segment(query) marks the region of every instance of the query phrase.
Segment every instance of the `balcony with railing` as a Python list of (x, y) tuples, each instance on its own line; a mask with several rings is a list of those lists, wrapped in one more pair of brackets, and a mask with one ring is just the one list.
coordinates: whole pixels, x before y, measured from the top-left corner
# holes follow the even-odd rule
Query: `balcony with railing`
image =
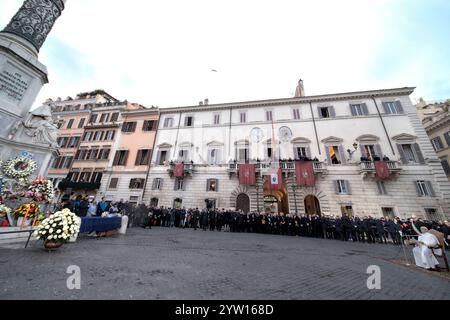
[[(360, 164), (360, 173), (371, 174), (375, 174), (376, 171), (375, 166), (375, 162), (371, 161), (361, 161)], [(390, 173), (396, 173), (402, 170), (397, 161), (386, 161), (388, 169)]]
[[(295, 172), (295, 161), (280, 161), (279, 166), (283, 173)], [(249, 162), (255, 165), (255, 171), (260, 172), (268, 169), (272, 167), (274, 163), (270, 162)], [(324, 173), (326, 172), (326, 167), (324, 163), (317, 161), (313, 161), (313, 168), (315, 174)], [(228, 163), (228, 170), (229, 174), (238, 173), (240, 163), (236, 162)]]
[[(193, 162), (189, 162), (187, 163), (183, 163), (184, 166), (184, 176), (188, 175), (191, 176), (192, 176), (195, 170), (195, 166)], [(167, 171), (171, 177), (173, 176), (176, 165), (180, 164), (183, 162), (170, 162), (169, 165), (169, 169), (168, 167)]]

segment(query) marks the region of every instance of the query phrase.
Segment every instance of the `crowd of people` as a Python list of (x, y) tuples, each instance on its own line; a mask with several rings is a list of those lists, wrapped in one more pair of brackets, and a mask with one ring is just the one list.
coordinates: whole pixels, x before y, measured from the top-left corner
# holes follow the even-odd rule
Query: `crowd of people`
[[(344, 215), (340, 217), (332, 216), (282, 214), (262, 214), (255, 212), (246, 214), (241, 211), (218, 209), (180, 209), (161, 207), (150, 207), (147, 221), (141, 226), (145, 228), (153, 226), (200, 229), (214, 231), (246, 232), (322, 238), (346, 241), (354, 241), (372, 243), (386, 243), (390, 242), (396, 245), (402, 244), (403, 236), (418, 236), (412, 225), (411, 219), (389, 218), (390, 217), (376, 218), (369, 216), (361, 217), (351, 217)], [(425, 221), (419, 218), (414, 221), (416, 228), (425, 227), (443, 232), (446, 240), (449, 236), (450, 226), (449, 221)]]
[(81, 217), (93, 217), (97, 216), (99, 217), (105, 214), (105, 213), (111, 216), (115, 216), (124, 210), (125, 204), (122, 200), (118, 202), (108, 202), (103, 196), (100, 201), (95, 202), (93, 197), (79, 195), (67, 201), (63, 201), (57, 204), (57, 210), (68, 208), (78, 216)]

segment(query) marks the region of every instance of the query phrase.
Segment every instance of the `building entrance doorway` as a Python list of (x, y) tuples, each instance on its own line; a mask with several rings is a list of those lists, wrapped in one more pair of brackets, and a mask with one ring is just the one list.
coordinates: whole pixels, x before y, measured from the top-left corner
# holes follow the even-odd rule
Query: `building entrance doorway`
[(281, 188), (282, 189), (274, 190), (269, 188), (269, 183), (266, 176), (266, 180), (264, 184), (264, 211), (267, 213), (278, 213), (289, 214), (289, 205), (286, 187), (284, 183)]
[(309, 195), (305, 197), (304, 201), (305, 209), (305, 213), (308, 215), (321, 215), (320, 203), (316, 196), (312, 195)]
[(236, 211), (241, 210), (245, 213), (251, 212), (250, 211), (250, 200), (248, 195), (243, 193), (242, 193), (238, 195), (236, 201)]

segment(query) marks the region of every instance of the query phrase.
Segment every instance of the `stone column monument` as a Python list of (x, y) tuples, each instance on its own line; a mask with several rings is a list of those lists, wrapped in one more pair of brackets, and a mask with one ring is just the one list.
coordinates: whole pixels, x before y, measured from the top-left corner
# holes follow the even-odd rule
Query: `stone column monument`
[(52, 119), (50, 107), (43, 106), (30, 112), (31, 107), (44, 84), (48, 83), (47, 70), (45, 66), (38, 61), (38, 54), (54, 24), (64, 9), (66, 0), (25, 0), (23, 5), (9, 23), (0, 34), (0, 160), (5, 160), (24, 154), (31, 155), (37, 163), (38, 168), (34, 175), (46, 175), (48, 168), (53, 156), (57, 155), (57, 145), (56, 140), (58, 128)]

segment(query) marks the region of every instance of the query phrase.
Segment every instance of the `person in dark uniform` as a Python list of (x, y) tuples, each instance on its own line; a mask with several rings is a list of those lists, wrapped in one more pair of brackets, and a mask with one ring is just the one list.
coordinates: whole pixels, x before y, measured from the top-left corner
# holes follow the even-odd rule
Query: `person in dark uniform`
[(385, 222), (384, 218), (382, 218), (376, 220), (376, 234), (377, 238), (381, 244), (383, 244), (381, 243), (387, 244), (387, 240), (385, 234)]
[(208, 218), (208, 213), (207, 209), (203, 209), (201, 215), (201, 226), (204, 232), (205, 231), (206, 231), (208, 227), (208, 222), (209, 216)]

